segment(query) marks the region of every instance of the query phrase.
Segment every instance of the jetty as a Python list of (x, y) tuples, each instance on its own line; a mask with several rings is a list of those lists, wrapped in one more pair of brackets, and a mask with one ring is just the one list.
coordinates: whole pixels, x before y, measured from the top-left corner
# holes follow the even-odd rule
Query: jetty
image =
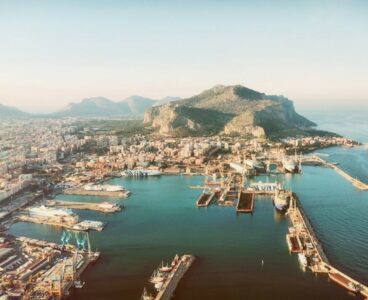
[(251, 213), (253, 212), (254, 204), (254, 197), (255, 195), (253, 191), (251, 191), (241, 190), (239, 193), (239, 198), (237, 206), (237, 212), (247, 213)]
[(196, 201), (197, 207), (207, 207), (211, 202), (214, 199), (215, 193), (213, 192), (204, 191), (198, 198), (197, 203)]
[(303, 159), (303, 163), (313, 163), (330, 168), (334, 170), (340, 175), (344, 178), (352, 183), (357, 189), (365, 191), (368, 191), (368, 185), (357, 178), (354, 178), (340, 167), (333, 163), (328, 162), (325, 160), (316, 155), (311, 155), (313, 156), (304, 156)]
[(49, 200), (45, 203), (49, 206), (63, 208), (75, 209), (84, 210), (89, 210), (101, 212), (106, 213), (116, 212), (121, 211), (122, 207), (119, 205), (114, 203), (104, 202), (100, 203), (82, 202), (67, 201), (57, 200)]
[(330, 263), (306, 215), (297, 196), (293, 192), (293, 194), (288, 212), (288, 215), (292, 224), (287, 235), (287, 241), (291, 252), (296, 252), (305, 257), (305, 264), (303, 267), (309, 268), (313, 273), (323, 273), (328, 274), (329, 278), (340, 285), (346, 288), (348, 291), (368, 297), (368, 287), (335, 268)]

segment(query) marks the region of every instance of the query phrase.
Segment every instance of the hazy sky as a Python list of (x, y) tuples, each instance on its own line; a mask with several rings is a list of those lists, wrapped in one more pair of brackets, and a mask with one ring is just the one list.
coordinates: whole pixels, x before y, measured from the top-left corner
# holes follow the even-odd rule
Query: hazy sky
[(357, 105), (368, 99), (368, 1), (293, 1), (202, 1), (198, 0), (168, 1), (151, 0), (113, 1), (66, 1), (0, 0), (0, 103), (19, 107), (29, 111), (50, 111), (82, 98), (96, 96), (105, 96), (114, 100), (119, 100), (133, 94), (156, 98), (167, 96), (190, 96), (218, 84), (240, 84), (270, 94), (282, 94), (295, 101), (297, 108), (315, 104), (320, 101), (325, 107), (333, 102)]

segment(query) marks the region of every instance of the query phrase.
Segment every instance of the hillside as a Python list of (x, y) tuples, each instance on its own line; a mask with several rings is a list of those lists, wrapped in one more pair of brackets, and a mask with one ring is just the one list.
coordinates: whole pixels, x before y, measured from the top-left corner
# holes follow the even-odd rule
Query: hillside
[(220, 85), (205, 91), (198, 95), (171, 103), (156, 107), (153, 107), (147, 110), (144, 117), (144, 123), (156, 129), (158, 133), (165, 135), (184, 135), (203, 134), (224, 133), (229, 134), (233, 133), (250, 134), (257, 136), (268, 135), (276, 135), (287, 132), (300, 133), (317, 125), (296, 112), (292, 101), (282, 96), (267, 95), (239, 85), (231, 86), (222, 86)]
[(7, 106), (0, 104), (0, 118), (22, 118), (27, 117), (30, 115), (18, 109), (13, 107)]

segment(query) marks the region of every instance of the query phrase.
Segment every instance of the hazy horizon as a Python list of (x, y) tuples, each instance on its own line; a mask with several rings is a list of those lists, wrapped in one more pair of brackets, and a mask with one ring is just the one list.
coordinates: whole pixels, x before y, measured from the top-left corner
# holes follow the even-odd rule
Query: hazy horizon
[(117, 101), (134, 94), (156, 99), (168, 96), (189, 97), (218, 84), (230, 85), (239, 84), (267, 94), (283, 95), (294, 101), (297, 111), (324, 106), (351, 107), (366, 106), (368, 90), (368, 61), (365, 56), (368, 51), (368, 20), (366, 16), (368, 3), (364, 1), (299, 1), (228, 1), (224, 3), (209, 1), (154, 1), (103, 1), (2, 1), (0, 3), (0, 35), (3, 42), (0, 51), (0, 103), (31, 112), (51, 112), (84, 98), (102, 96)]

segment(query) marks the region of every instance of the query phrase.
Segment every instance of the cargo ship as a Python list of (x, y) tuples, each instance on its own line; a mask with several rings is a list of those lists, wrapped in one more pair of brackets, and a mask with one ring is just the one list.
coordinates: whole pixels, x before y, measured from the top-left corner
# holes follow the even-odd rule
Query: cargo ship
[(290, 201), (291, 197), (291, 192), (288, 191), (283, 188), (282, 189), (276, 181), (276, 185), (275, 194), (273, 198), (274, 205), (277, 210), (282, 212), (286, 211), (289, 206)]
[(162, 175), (162, 172), (158, 170), (139, 169), (136, 169), (132, 170), (124, 170), (121, 174), (122, 176), (127, 177), (143, 177), (154, 176), (158, 176)]

